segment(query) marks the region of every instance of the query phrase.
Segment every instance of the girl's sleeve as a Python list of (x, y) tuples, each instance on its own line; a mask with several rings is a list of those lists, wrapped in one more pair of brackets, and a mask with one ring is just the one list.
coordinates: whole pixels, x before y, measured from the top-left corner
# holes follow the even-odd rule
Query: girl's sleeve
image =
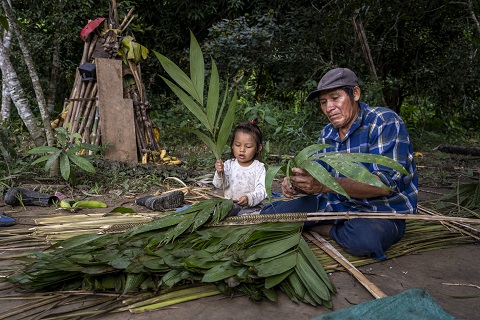
[(267, 196), (266, 192), (265, 183), (266, 170), (264, 164), (260, 162), (258, 162), (258, 164), (255, 169), (255, 189), (254, 191), (247, 194), (248, 200), (248, 206), (252, 207), (257, 205), (261, 203)]

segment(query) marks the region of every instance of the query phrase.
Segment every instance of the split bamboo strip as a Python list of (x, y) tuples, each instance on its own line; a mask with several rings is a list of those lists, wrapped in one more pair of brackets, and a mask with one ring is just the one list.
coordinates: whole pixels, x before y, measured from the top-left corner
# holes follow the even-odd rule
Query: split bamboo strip
[[(459, 232), (463, 233), (474, 238), (480, 241), (480, 237), (472, 233), (473, 232), (479, 234), (480, 234), (480, 230), (469, 225), (457, 221), (454, 221), (450, 222), (440, 222), (447, 227), (452, 228)], [(435, 212), (422, 206), (418, 206), (419, 212), (423, 212), (429, 215), (436, 216), (439, 214)]]
[(20, 314), (23, 314), (28, 311), (33, 310), (40, 307), (54, 302), (58, 300), (58, 297), (54, 296), (53, 297), (49, 297), (43, 298), (39, 301), (37, 302), (30, 302), (16, 308), (11, 311), (2, 313), (0, 316), (0, 319), (6, 319), (12, 316)]
[(376, 285), (367, 278), (357, 269), (337, 250), (327, 241), (316, 232), (311, 231), (308, 233), (304, 231), (303, 235), (323, 250), (338, 262), (364, 286), (376, 299), (382, 298), (388, 296), (380, 290)]

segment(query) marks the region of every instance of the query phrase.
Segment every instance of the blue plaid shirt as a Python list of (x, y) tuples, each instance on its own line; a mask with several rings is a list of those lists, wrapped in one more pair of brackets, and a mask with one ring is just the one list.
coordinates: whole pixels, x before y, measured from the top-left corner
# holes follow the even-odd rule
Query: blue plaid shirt
[[(335, 151), (339, 152), (376, 154), (389, 157), (400, 163), (409, 173), (408, 175), (402, 174), (392, 169), (376, 164), (362, 164), (372, 173), (378, 176), (382, 182), (393, 190), (389, 195), (379, 197), (362, 199), (358, 198), (347, 198), (341, 195), (332, 193), (325, 193), (318, 195), (325, 198), (319, 200), (326, 203), (325, 212), (346, 211), (412, 213), (417, 212), (418, 177), (415, 166), (412, 145), (404, 123), (396, 113), (389, 109), (381, 107), (371, 107), (360, 101), (360, 110), (357, 118), (350, 128), (344, 139), (340, 140), (338, 130), (329, 124), (323, 129), (318, 143), (332, 145), (322, 152), (330, 152)], [(320, 161), (334, 177), (341, 177), (334, 169)]]

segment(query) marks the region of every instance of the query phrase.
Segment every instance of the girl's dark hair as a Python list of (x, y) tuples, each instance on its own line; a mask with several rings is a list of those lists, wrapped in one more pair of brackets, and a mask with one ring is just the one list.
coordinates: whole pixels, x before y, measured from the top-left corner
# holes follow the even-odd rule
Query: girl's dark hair
[(233, 145), (235, 138), (237, 132), (241, 132), (249, 134), (253, 136), (255, 140), (256, 144), (257, 151), (255, 155), (254, 159), (259, 159), (259, 157), (260, 151), (258, 151), (263, 142), (262, 132), (261, 131), (259, 127), (255, 124), (256, 120), (254, 119), (255, 120), (247, 121), (243, 122), (237, 125), (234, 129), (231, 136), (230, 146), (231, 148), (231, 157), (234, 158), (233, 151)]

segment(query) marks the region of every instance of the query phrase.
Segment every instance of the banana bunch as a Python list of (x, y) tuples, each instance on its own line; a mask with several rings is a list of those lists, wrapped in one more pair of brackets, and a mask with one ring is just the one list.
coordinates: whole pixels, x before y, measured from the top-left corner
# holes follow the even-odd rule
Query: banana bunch
[(62, 199), (59, 204), (62, 209), (72, 212), (75, 212), (81, 209), (86, 208), (105, 208), (108, 206), (104, 203), (99, 201), (91, 200), (86, 200), (76, 201), (72, 199)]
[(153, 162), (158, 164), (173, 165), (178, 165), (182, 164), (182, 161), (176, 157), (173, 157), (167, 156), (167, 151), (163, 148), (160, 152), (144, 153), (142, 156), (142, 164), (147, 164), (145, 163)]
[(160, 153), (160, 158), (163, 164), (170, 165), (178, 165), (182, 164), (182, 161), (177, 158), (172, 156), (172, 157), (167, 156), (167, 151), (164, 149), (162, 149)]

